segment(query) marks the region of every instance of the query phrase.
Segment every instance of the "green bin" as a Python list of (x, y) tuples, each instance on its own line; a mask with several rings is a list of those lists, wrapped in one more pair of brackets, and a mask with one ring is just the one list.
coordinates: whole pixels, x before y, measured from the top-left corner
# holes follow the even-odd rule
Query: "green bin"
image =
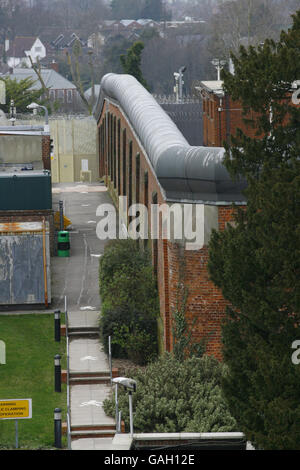
[(67, 231), (59, 231), (58, 234), (58, 256), (61, 257), (69, 257), (70, 255), (70, 249), (69, 232)]

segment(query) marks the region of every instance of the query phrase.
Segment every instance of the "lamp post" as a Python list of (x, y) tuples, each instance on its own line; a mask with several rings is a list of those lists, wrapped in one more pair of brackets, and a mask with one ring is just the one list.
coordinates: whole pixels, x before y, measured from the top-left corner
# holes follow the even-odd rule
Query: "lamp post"
[(48, 111), (47, 107), (33, 102), (27, 106), (28, 109), (37, 110), (38, 108), (42, 108), (44, 110), (45, 114), (45, 122), (44, 131), (47, 132), (49, 131), (49, 126)]
[(129, 395), (129, 404), (130, 426), (130, 434), (132, 438), (133, 436), (133, 420), (132, 399), (132, 392), (136, 392), (136, 383), (137, 382), (132, 379), (124, 377), (117, 377), (112, 380), (113, 384), (114, 382), (116, 386), (115, 394), (116, 406), (116, 422), (117, 432), (120, 432), (119, 414), (118, 405), (118, 385), (120, 385), (124, 387), (127, 392), (128, 389)]

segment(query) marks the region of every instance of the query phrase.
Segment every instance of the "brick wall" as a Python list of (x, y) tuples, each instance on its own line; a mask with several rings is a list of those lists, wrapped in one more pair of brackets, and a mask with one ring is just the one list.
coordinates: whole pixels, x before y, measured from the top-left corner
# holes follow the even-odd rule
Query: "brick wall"
[[(189, 328), (192, 328), (192, 337), (196, 343), (203, 339), (207, 341), (207, 348), (206, 352), (220, 360), (222, 359), (221, 324), (224, 316), (227, 303), (224, 299), (220, 290), (213, 283), (208, 276), (207, 265), (209, 256), (208, 247), (206, 246), (199, 250), (186, 250), (178, 244), (168, 242), (169, 279), (170, 290), (169, 291), (170, 305), (169, 324), (169, 331), (172, 331), (172, 313), (176, 308), (178, 297), (178, 282), (184, 282), (187, 290), (186, 318), (188, 322)], [(220, 206), (218, 209), (218, 222), (219, 230), (224, 230), (228, 222), (232, 221), (233, 213), (233, 208), (229, 206)]]
[(253, 112), (249, 112), (245, 117), (242, 113), (241, 103), (233, 101), (229, 96), (220, 97), (212, 92), (211, 93), (207, 93), (205, 98), (203, 98), (203, 146), (211, 146), (222, 147), (225, 142), (229, 142), (231, 136), (236, 134), (237, 129), (241, 129), (248, 137), (256, 137), (256, 128), (249, 123), (245, 123), (244, 119), (255, 119), (257, 115)]
[(50, 135), (44, 135), (42, 138), (42, 152), (43, 168), (47, 170), (51, 171), (51, 166), (50, 147)]

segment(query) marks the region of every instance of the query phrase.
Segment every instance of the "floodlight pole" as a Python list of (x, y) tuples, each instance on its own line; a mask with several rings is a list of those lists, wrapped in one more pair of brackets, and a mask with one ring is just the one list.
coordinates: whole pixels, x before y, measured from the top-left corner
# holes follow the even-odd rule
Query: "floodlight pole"
[(28, 105), (27, 108), (30, 109), (37, 110), (35, 109), (41, 108), (44, 110), (45, 114), (45, 122), (44, 131), (47, 132), (49, 131), (49, 123), (48, 110), (46, 106), (35, 103), (32, 103)]
[(48, 125), (49, 124), (48, 111), (47, 107), (42, 105), (39, 105), (40, 108), (44, 109), (45, 113), (45, 125)]
[(183, 74), (187, 68), (184, 66), (179, 69), (179, 99), (180, 103), (182, 102), (183, 92)]

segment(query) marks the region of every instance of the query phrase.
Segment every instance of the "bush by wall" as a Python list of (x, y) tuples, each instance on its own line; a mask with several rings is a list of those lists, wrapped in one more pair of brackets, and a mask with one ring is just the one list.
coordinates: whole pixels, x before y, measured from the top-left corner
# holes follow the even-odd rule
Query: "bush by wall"
[(100, 261), (99, 274), (100, 294), (102, 301), (102, 317), (100, 323), (100, 328), (104, 346), (107, 352), (108, 342), (108, 337), (111, 336), (112, 346), (112, 355), (115, 357), (128, 358), (142, 365), (155, 357), (157, 353), (157, 317), (159, 310), (158, 297), (150, 255), (149, 251), (141, 249), (136, 241), (128, 239), (126, 240), (114, 240), (108, 243)]

